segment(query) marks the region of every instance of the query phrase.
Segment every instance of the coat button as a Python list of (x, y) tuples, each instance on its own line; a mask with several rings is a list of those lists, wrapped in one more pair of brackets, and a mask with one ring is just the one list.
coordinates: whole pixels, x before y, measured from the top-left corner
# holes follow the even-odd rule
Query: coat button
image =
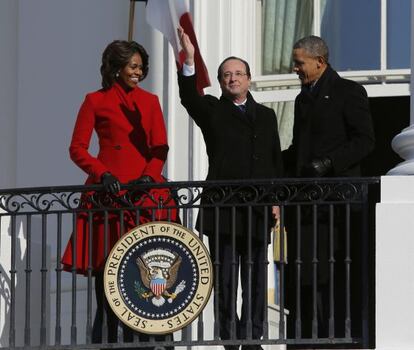
[(116, 145), (115, 144), (114, 149), (119, 150), (121, 150), (121, 146), (120, 145)]

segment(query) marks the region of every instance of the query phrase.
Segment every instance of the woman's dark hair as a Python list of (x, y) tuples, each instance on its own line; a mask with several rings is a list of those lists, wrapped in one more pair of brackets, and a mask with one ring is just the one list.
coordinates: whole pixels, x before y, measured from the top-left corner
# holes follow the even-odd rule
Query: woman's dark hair
[(117, 77), (117, 75), (129, 62), (132, 56), (137, 53), (141, 56), (143, 66), (142, 70), (143, 74), (140, 79), (141, 82), (147, 76), (149, 57), (143, 46), (134, 41), (115, 40), (106, 47), (102, 55), (102, 63), (100, 70), (102, 77), (102, 87), (106, 89), (110, 88), (113, 84)]

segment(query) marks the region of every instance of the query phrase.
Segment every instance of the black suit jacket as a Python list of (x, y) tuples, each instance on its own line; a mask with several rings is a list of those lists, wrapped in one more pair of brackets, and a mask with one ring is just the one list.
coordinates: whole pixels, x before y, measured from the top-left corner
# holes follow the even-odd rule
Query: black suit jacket
[(373, 150), (375, 141), (368, 99), (365, 89), (357, 83), (340, 77), (329, 65), (310, 93), (308, 87), (303, 87), (301, 92), (295, 100), (295, 114), (292, 145), (283, 154), (289, 176), (303, 176), (303, 169), (315, 158), (329, 157), (332, 161), (333, 170), (325, 176), (360, 176), (360, 161)]
[[(249, 92), (247, 99), (247, 115), (241, 112), (232, 102), (223, 96), (219, 99), (210, 95), (200, 96), (196, 90), (195, 76), (186, 77), (178, 72), (178, 78), (181, 102), (201, 130), (205, 141), (209, 162), (207, 180), (258, 179), (282, 177), (282, 160), (276, 115), (272, 109), (256, 103)], [(230, 212), (223, 209), (220, 213), (220, 233), (231, 234)], [(204, 210), (204, 233), (208, 234), (214, 229), (214, 210)], [(246, 215), (238, 213), (236, 234), (242, 234), (245, 226)], [(255, 214), (253, 221), (258, 218)], [(257, 225), (254, 221), (253, 226)]]

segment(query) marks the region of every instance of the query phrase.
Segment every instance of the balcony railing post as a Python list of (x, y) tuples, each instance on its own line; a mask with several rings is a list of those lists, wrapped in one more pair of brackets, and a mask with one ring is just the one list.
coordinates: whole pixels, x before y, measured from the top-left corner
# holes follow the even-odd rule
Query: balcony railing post
[(15, 347), (16, 335), (16, 286), (16, 247), (17, 243), (16, 226), (16, 216), (12, 214), (11, 219), (11, 257), (10, 280), (10, 318), (9, 341), (9, 345), (12, 349)]
[(41, 316), (40, 329), (41, 333), (40, 340), (40, 345), (44, 347), (47, 343), (47, 329), (46, 325), (47, 321), (46, 307), (47, 307), (46, 303), (47, 293), (46, 294), (47, 288), (47, 275), (48, 271), (47, 260), (47, 215), (42, 213), (42, 250), (41, 283)]
[(72, 289), (71, 308), (72, 312), (71, 314), (71, 318), (70, 345), (76, 345), (77, 341), (77, 325), (76, 327), (77, 309), (76, 304), (77, 298), (77, 279), (76, 270), (77, 254), (76, 250), (77, 244), (77, 215), (74, 211), (72, 218), (73, 218), (72, 222), (73, 232), (72, 238), (73, 254), (72, 258), (73, 260), (73, 264), (71, 272), (72, 276)]
[(286, 259), (287, 251), (285, 251), (285, 239), (285, 208), (282, 204), (280, 207), (280, 265), (279, 263), (280, 269), (280, 282), (279, 315), (279, 339), (286, 339), (285, 311), (285, 283), (286, 279), (285, 274), (285, 263)]
[(369, 348), (370, 330), (370, 314), (369, 310), (371, 289), (371, 283), (368, 282), (373, 279), (369, 272), (374, 272), (374, 270), (370, 268), (372, 260), (372, 256), (374, 255), (370, 249), (371, 235), (369, 228), (370, 218), (369, 197), (368, 184), (362, 184), (363, 201), (362, 208), (361, 230), (362, 234), (361, 241), (361, 251), (360, 255), (361, 263), (361, 280), (360, 285), (362, 290), (357, 292), (362, 293), (361, 298), (362, 309), (361, 307), (362, 339), (362, 348)]
[[(62, 266), (61, 262), (59, 258), (57, 258), (56, 261), (56, 307), (55, 330), (55, 345), (61, 345), (62, 338), (61, 315), (61, 304), (62, 300), (61, 299), (62, 289), (61, 287), (62, 283), (61, 278), (62, 280)], [(62, 255), (62, 213), (57, 213), (57, 238), (56, 257), (61, 257)]]
[(31, 226), (31, 215), (26, 216), (26, 228), (27, 232), (26, 239), (26, 267), (25, 271), (26, 277), (26, 298), (25, 303), (26, 301), (25, 312), (25, 320), (24, 343), (27, 348), (31, 341), (31, 331), (30, 327), (31, 313), (30, 314), (31, 306), (30, 300), (31, 292), (31, 275), (32, 271), (31, 262), (31, 237), (32, 233)]
[(329, 338), (334, 338), (335, 334), (335, 287), (334, 289), (335, 283), (335, 266), (336, 268), (335, 259), (335, 248), (334, 250), (335, 243), (335, 239), (334, 232), (335, 234), (334, 213), (334, 207), (331, 203), (329, 206), (329, 261), (328, 259), (329, 265), (329, 328)]
[(345, 337), (350, 339), (351, 335), (351, 261), (352, 263), (351, 256), (351, 245), (350, 238), (351, 234), (350, 211), (350, 205), (346, 204), (345, 232), (346, 241), (345, 246), (346, 251), (345, 262), (346, 283), (345, 288), (345, 293), (346, 297), (345, 304)]

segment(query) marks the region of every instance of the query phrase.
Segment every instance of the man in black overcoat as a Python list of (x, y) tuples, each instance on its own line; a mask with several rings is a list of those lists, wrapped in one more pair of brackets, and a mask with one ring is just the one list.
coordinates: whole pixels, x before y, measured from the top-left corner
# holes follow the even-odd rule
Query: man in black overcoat
[[(181, 102), (201, 130), (204, 138), (209, 161), (208, 180), (263, 179), (282, 177), (282, 160), (276, 115), (273, 110), (255, 102), (249, 90), (251, 76), (248, 62), (236, 57), (229, 57), (222, 62), (218, 69), (218, 79), (222, 92), (220, 99), (210, 95), (200, 96), (196, 88), (196, 78), (194, 74), (194, 47), (186, 34), (180, 27), (178, 31), (180, 42), (186, 57), (185, 63), (182, 71), (178, 72), (178, 79)], [(251, 305), (252, 339), (259, 339), (263, 335), (264, 303), (266, 296), (266, 282), (267, 241), (270, 230), (271, 219), (265, 221), (264, 208), (254, 208), (249, 212), (246, 207), (235, 209), (235, 226), (232, 222), (232, 212), (230, 208), (204, 209), (199, 213), (197, 228), (209, 237), (209, 246), (213, 261), (219, 263), (219, 269), (215, 270), (220, 289), (215, 291), (215, 295), (219, 295), (218, 306), (219, 311), (214, 316), (220, 323), (220, 335), (222, 339), (230, 339), (233, 316), (235, 323), (233, 329), (237, 339), (247, 339), (248, 307), (247, 298), (248, 282), (251, 288)], [(239, 267), (240, 266), (243, 305), (240, 319), (233, 313), (236, 308), (236, 296)], [(262, 349), (259, 345), (243, 345), (243, 349)], [(232, 231), (236, 235), (234, 256), (232, 246)], [(252, 264), (249, 271), (248, 250), (250, 244)], [(228, 345), (225, 349), (238, 349), (236, 345)], [(213, 194), (220, 197), (220, 191)], [(209, 201), (205, 199), (201, 202), (205, 204)], [(235, 206), (239, 200), (234, 199)]]
[[(341, 78), (328, 62), (329, 55), (326, 43), (320, 37), (310, 36), (299, 40), (293, 47), (294, 70), (301, 81), (302, 88), (295, 101), (294, 123), (292, 144), (283, 154), (284, 163), (287, 176), (296, 177), (356, 177), (361, 175), (360, 168), (361, 160), (373, 150), (375, 141), (367, 94), (364, 88), (356, 82)], [(329, 304), (328, 294), (329, 272), (329, 228), (328, 209), (319, 206), (317, 216), (317, 256), (314, 256), (314, 222), (312, 208), (303, 207), (301, 218), (301, 304), (302, 338), (311, 336), (312, 321), (314, 316), (312, 278), (313, 262), (318, 261), (317, 289), (317, 304), (319, 336), (327, 337)], [(337, 335), (344, 335), (344, 273), (345, 269), (343, 248), (344, 244), (344, 216), (340, 212), (335, 218), (335, 279), (336, 327)], [(296, 286), (296, 275), (297, 231), (295, 215), (291, 210), (286, 221), (289, 236), (288, 253), (288, 279), (287, 306), (290, 312), (288, 323), (288, 337), (298, 336), (298, 330), (295, 326), (297, 307), (295, 298)], [(352, 255), (355, 261), (351, 262), (354, 272), (357, 265), (359, 244), (359, 230), (351, 232)], [(354, 273), (354, 295), (351, 301), (355, 306), (358, 302), (356, 294), (359, 281)], [(355, 323), (360, 316), (356, 310), (352, 315)]]

